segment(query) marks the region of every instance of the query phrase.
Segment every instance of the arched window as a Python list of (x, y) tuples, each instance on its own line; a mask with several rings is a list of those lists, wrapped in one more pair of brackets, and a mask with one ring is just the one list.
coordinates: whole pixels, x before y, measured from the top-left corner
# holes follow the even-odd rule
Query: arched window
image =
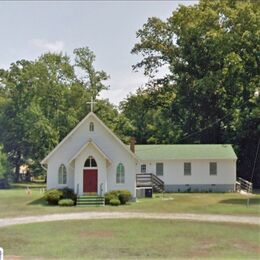
[(89, 156), (87, 160), (85, 162), (84, 167), (97, 167), (97, 164), (95, 160), (92, 156)]
[(117, 167), (116, 178), (116, 183), (125, 183), (125, 169), (123, 164), (121, 163), (119, 163)]
[(66, 184), (67, 182), (67, 173), (66, 168), (64, 164), (61, 164), (60, 168), (59, 166), (58, 177), (58, 184)]
[(89, 131), (92, 132), (94, 131), (94, 123), (92, 122), (90, 122), (89, 127)]

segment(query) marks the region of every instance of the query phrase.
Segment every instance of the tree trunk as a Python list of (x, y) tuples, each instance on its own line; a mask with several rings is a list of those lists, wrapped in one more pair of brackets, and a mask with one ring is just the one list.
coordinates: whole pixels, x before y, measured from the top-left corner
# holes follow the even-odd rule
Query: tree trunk
[(20, 163), (17, 163), (15, 167), (15, 171), (14, 182), (19, 182), (20, 168)]
[(20, 173), (21, 159), (21, 153), (19, 150), (17, 153), (17, 157), (15, 163), (15, 171), (14, 182), (19, 182)]

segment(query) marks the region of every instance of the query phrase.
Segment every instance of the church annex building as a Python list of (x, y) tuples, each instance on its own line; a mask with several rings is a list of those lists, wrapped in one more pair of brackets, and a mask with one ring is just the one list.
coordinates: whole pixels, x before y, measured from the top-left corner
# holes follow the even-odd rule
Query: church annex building
[(148, 177), (151, 181), (151, 186), (156, 191), (164, 190), (168, 192), (195, 191), (199, 192), (208, 191), (217, 191), (226, 192), (235, 190), (236, 176), (236, 162), (237, 158), (231, 145), (201, 145), (193, 144), (189, 145), (185, 144), (153, 145), (136, 145), (132, 141), (130, 147), (126, 145), (91, 111), (41, 162), (42, 166), (47, 170), (47, 189), (68, 187), (73, 189), (79, 195), (86, 193), (96, 193), (102, 196), (106, 191), (126, 189), (130, 191), (135, 198), (137, 187), (142, 187)]

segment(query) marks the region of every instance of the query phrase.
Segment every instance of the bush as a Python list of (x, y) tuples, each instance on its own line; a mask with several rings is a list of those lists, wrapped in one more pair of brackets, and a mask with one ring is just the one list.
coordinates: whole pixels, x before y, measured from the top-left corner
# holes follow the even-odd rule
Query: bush
[(70, 199), (74, 201), (74, 203), (75, 205), (77, 200), (77, 196), (74, 192), (73, 189), (71, 189), (67, 187), (66, 187), (62, 189), (62, 194), (63, 192), (62, 198), (65, 199)]
[(111, 199), (109, 203), (111, 206), (119, 206), (121, 204), (119, 199)]
[(111, 200), (114, 199), (118, 199), (118, 195), (116, 191), (112, 191), (105, 194), (105, 204), (108, 205), (109, 205)]
[(53, 205), (57, 205), (60, 199), (61, 201), (63, 193), (61, 190), (57, 189), (51, 189), (49, 190), (45, 193), (44, 198), (49, 204)]
[(74, 206), (74, 201), (71, 199), (62, 199), (58, 201), (58, 205), (61, 206)]
[(118, 200), (119, 199), (121, 204), (123, 205), (130, 201), (131, 197), (131, 193), (127, 190), (121, 190), (118, 196)]
[(109, 202), (113, 199), (118, 199), (120, 202), (120, 204), (126, 204), (129, 200), (130, 202), (131, 197), (131, 193), (127, 190), (114, 190), (112, 191), (111, 191), (105, 194), (105, 204), (107, 205), (111, 203)]
[(64, 199), (69, 199), (73, 201), (74, 205), (76, 204), (77, 196), (72, 189), (66, 187), (62, 189), (53, 189), (49, 190), (45, 193), (44, 198), (49, 204), (53, 205), (57, 205), (59, 201), (59, 200)]

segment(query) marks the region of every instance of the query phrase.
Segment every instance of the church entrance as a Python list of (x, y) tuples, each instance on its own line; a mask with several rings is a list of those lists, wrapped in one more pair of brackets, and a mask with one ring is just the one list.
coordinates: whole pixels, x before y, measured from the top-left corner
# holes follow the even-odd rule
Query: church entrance
[(83, 192), (86, 193), (91, 192), (96, 193), (97, 191), (97, 169), (84, 169), (83, 178)]
[(86, 193), (97, 193), (98, 177), (98, 173), (97, 164), (95, 160), (92, 156), (89, 156), (87, 160), (85, 162), (83, 172), (83, 192)]

